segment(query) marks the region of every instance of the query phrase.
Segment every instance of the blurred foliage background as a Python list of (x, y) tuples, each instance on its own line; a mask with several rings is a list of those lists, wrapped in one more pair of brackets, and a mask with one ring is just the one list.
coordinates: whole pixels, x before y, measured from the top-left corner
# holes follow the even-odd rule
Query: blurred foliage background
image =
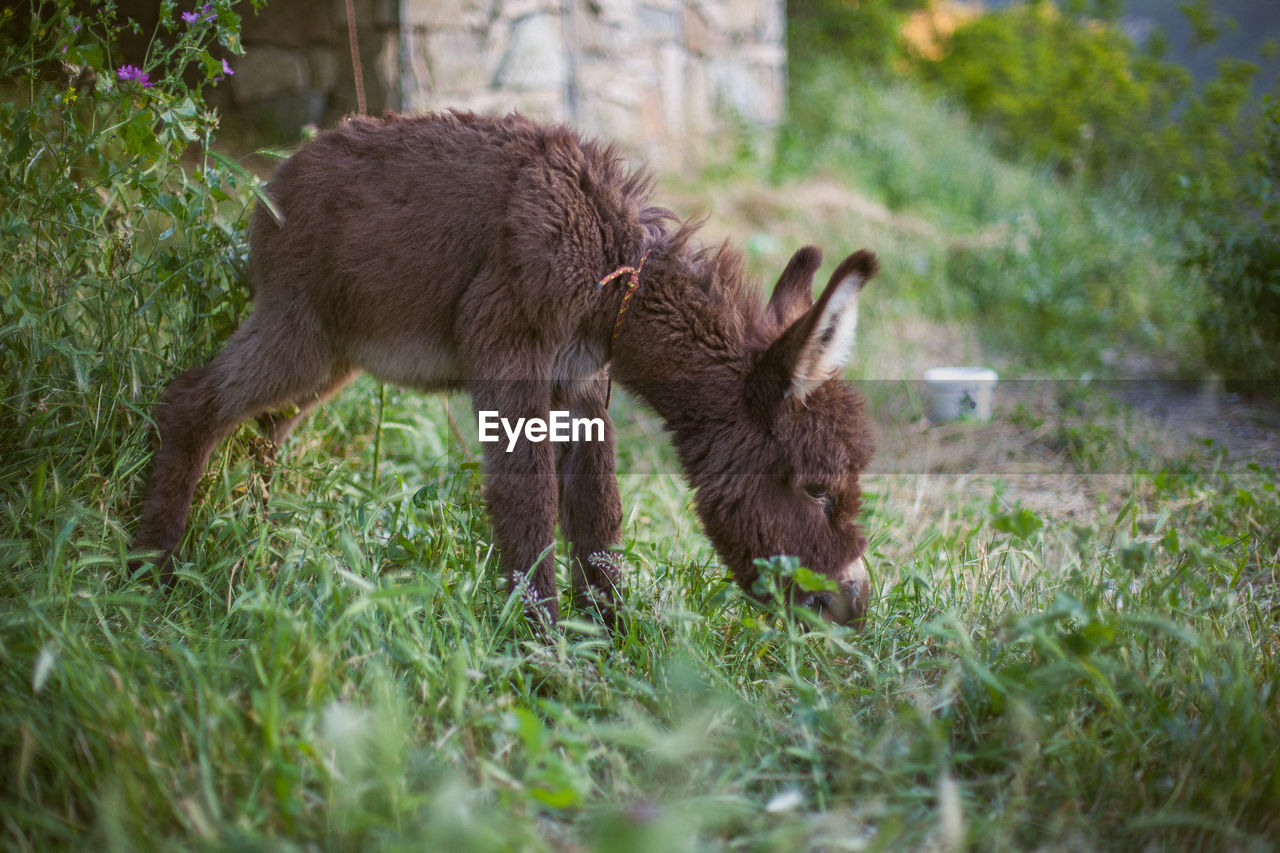
[[(1185, 276), (1196, 280), (1184, 294), (1193, 297), (1205, 365), (1233, 379), (1270, 380), (1280, 379), (1280, 269), (1277, 265), (1275, 185), (1279, 112), (1273, 99), (1276, 65), (1278, 24), (1266, 17), (1268, 4), (1189, 2), (1152, 10), (1151, 4), (1106, 0), (996, 4), (998, 8), (930, 0), (793, 0), (789, 5), (790, 93), (794, 123), (784, 131), (783, 160), (805, 161), (838, 131), (839, 90), (887, 80), (908, 81), (956, 104), (984, 128), (1002, 156), (1048, 169), (1065, 185), (1076, 185), (1174, 219), (1172, 237)], [(1241, 26), (1222, 9), (1246, 15), (1252, 41), (1230, 40), (1251, 56), (1216, 55), (1211, 74), (1200, 58)], [(1145, 12), (1159, 19), (1141, 18), (1141, 42), (1131, 35), (1133, 15)], [(999, 298), (1022, 302), (1015, 290), (1000, 292)], [(1174, 52), (1169, 30), (1183, 36)], [(800, 143), (802, 152), (788, 151), (786, 144)]]

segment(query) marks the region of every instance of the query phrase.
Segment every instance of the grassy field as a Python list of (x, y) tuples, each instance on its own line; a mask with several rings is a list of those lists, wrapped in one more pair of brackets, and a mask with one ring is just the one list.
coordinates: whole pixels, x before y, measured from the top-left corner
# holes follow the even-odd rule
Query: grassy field
[[(93, 309), (78, 343), (43, 326), (5, 326), (4, 397), (0, 513), (0, 836), (4, 849), (675, 850), (1272, 849), (1280, 836), (1279, 502), (1275, 473), (1239, 450), (1125, 405), (1115, 383), (1135, 360), (1184, 376), (1197, 364), (1172, 228), (1157, 213), (1057, 185), (1045, 174), (999, 162), (960, 117), (901, 87), (815, 93), (842, 100), (824, 142), (786, 138), (778, 160), (750, 155), (665, 182), (663, 196), (682, 213), (709, 212), (708, 238), (732, 234), (762, 278), (774, 274), (798, 244), (817, 241), (832, 257), (866, 244), (882, 256), (884, 271), (868, 290), (853, 378), (864, 379), (884, 450), (865, 486), (874, 596), (868, 629), (803, 628), (747, 601), (728, 580), (694, 522), (688, 494), (656, 421), (617, 394), (628, 585), (616, 635), (571, 612), (550, 643), (539, 642), (495, 582), (496, 561), (472, 455), (452, 437), (442, 400), (359, 381), (296, 433), (271, 469), (261, 440), (247, 428), (218, 451), (199, 492), (177, 587), (169, 594), (125, 570), (128, 541), (150, 454), (147, 414), (165, 380), (216, 347), (215, 333), (152, 340), (153, 328), (196, 327), (203, 309), (192, 299), (155, 307), (135, 292), (71, 290), (53, 313)], [(996, 365), (1007, 378), (1052, 380), (1000, 398), (994, 423), (927, 428), (911, 380), (927, 364), (975, 360)], [(466, 427), (468, 402), (448, 404)]]

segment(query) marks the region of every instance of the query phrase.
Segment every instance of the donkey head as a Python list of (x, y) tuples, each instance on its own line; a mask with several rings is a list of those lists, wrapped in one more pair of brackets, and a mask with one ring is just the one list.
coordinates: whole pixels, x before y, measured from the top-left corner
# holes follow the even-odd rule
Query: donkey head
[(867, 540), (857, 521), (860, 508), (859, 474), (871, 457), (871, 443), (859, 394), (836, 378), (849, 357), (854, 337), (858, 293), (878, 267), (874, 255), (863, 250), (841, 262), (815, 304), (812, 295), (813, 277), (821, 263), (821, 252), (808, 246), (795, 254), (780, 278), (764, 313), (748, 331), (735, 379), (740, 388), (724, 395), (715, 444), (704, 453), (683, 453), (697, 488), (696, 507), (706, 532), (744, 590), (752, 593), (758, 574), (755, 560), (780, 555), (792, 555), (805, 567), (828, 578), (830, 588), (814, 592), (793, 585), (783, 591), (790, 601), (811, 607), (833, 622), (861, 625), (868, 602), (868, 577), (862, 557)]

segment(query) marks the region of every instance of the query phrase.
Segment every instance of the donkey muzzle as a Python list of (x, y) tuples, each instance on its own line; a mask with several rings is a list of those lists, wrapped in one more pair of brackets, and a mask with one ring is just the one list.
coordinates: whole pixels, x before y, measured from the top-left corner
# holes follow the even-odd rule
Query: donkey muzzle
[(864, 560), (860, 558), (849, 565), (836, 579), (838, 590), (833, 592), (814, 593), (800, 601), (803, 605), (816, 612), (826, 621), (844, 625), (849, 625), (859, 629), (863, 626), (869, 599), (869, 577)]

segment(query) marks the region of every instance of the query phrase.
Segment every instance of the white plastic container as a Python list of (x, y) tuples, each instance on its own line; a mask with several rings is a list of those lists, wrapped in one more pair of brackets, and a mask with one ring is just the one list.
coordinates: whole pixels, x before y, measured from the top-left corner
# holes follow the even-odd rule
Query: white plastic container
[(930, 396), (930, 420), (936, 423), (958, 420), (964, 418), (981, 421), (991, 420), (993, 395), (998, 378), (996, 371), (988, 368), (974, 367), (938, 367), (925, 370), (923, 377)]

